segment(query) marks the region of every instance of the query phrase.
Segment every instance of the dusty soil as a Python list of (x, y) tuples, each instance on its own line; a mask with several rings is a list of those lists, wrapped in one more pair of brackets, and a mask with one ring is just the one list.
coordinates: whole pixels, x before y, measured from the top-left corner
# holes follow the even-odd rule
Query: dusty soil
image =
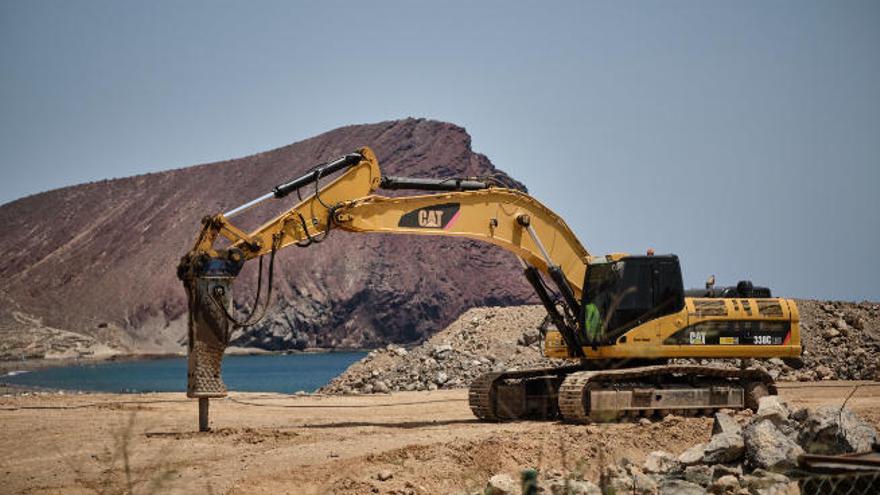
[[(550, 422), (493, 424), (476, 422), (468, 408), (464, 389), (354, 396), (295, 396), (234, 393), (229, 399), (212, 401), (212, 433), (196, 433), (196, 403), (178, 394), (113, 395), (109, 394), (8, 396), (0, 398), (0, 474), (4, 491), (12, 493), (150, 493), (158, 491), (176, 493), (459, 493), (481, 488), (490, 475), (506, 472), (514, 476), (521, 468), (580, 470), (594, 479), (601, 464), (626, 458), (641, 463), (648, 452), (659, 449), (677, 453), (710, 436), (711, 420), (704, 418), (674, 418), (649, 424), (568, 425)], [(853, 382), (782, 383), (781, 393), (794, 407), (841, 403), (853, 390)], [(880, 386), (875, 383), (857, 389), (847, 406), (880, 428)], [(379, 482), (378, 473), (387, 470), (393, 478)]]

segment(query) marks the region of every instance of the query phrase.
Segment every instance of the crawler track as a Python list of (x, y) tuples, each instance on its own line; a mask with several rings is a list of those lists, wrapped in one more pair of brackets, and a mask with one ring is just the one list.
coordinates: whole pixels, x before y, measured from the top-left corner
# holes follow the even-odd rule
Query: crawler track
[(478, 418), (488, 421), (519, 420), (523, 419), (544, 420), (561, 419), (571, 422), (606, 421), (615, 419), (622, 415), (647, 415), (669, 411), (678, 411), (683, 413), (706, 414), (721, 408), (746, 408), (758, 401), (754, 394), (765, 393), (775, 394), (776, 390), (771, 377), (763, 371), (752, 369), (737, 369), (687, 365), (656, 365), (610, 370), (585, 370), (583, 366), (574, 366), (491, 373), (479, 377), (472, 385), (469, 391), (470, 408)]
[(469, 388), (469, 405), (475, 416), (484, 421), (498, 421), (524, 419), (544, 420), (557, 419), (559, 412), (556, 396), (558, 387), (568, 374), (583, 370), (582, 365), (573, 366), (538, 368), (516, 371), (487, 373), (477, 378)]

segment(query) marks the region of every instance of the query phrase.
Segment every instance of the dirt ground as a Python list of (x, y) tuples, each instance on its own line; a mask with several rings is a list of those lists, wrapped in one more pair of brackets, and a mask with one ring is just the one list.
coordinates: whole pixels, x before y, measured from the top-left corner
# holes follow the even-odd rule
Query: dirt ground
[[(710, 418), (672, 418), (650, 424), (567, 425), (558, 423), (479, 423), (469, 412), (466, 389), (363, 396), (298, 396), (234, 393), (228, 399), (211, 401), (212, 433), (197, 433), (197, 403), (177, 394), (116, 395), (112, 394), (4, 396), (0, 400), (0, 491), (8, 493), (315, 493), (359, 494), (364, 493), (459, 493), (480, 489), (490, 475), (503, 472), (514, 475), (523, 468), (581, 470), (595, 478), (601, 465), (625, 457), (640, 463), (651, 450), (662, 449), (677, 453), (710, 436)], [(853, 390), (854, 382), (782, 383), (780, 392), (794, 407), (841, 403)], [(880, 428), (880, 387), (876, 383), (856, 389), (847, 406)], [(377, 479), (382, 470), (393, 476), (384, 482)]]

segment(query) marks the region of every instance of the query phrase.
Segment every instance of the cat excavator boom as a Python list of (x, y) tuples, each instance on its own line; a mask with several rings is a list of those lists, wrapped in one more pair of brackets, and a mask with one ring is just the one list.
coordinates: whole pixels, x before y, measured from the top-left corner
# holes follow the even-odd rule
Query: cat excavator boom
[[(544, 337), (544, 355), (573, 362), (566, 366), (485, 374), (474, 381), (468, 395), (474, 415), (486, 420), (561, 418), (570, 421), (587, 421), (670, 411), (705, 412), (722, 408), (754, 407), (760, 396), (776, 392), (770, 375), (756, 369), (669, 364), (675, 358), (741, 359), (801, 356), (797, 308), (794, 301), (746, 293), (733, 297), (685, 297), (677, 256), (590, 255), (561, 217), (529, 195), (494, 178), (423, 179), (382, 176), (374, 153), (366, 147), (329, 162), (315, 167), (303, 176), (276, 186), (271, 192), (225, 213), (205, 218), (198, 240), (177, 267), (189, 301), (189, 339), (188, 396), (200, 399), (200, 428), (207, 429), (208, 399), (227, 395), (221, 376), (222, 355), (233, 327), (253, 324), (264, 312), (270, 300), (275, 253), (288, 246), (307, 247), (321, 242), (335, 229), (361, 233), (382, 233), (463, 237), (493, 244), (514, 253), (522, 262), (524, 274), (547, 311), (552, 327)], [(243, 321), (235, 319), (231, 285), (246, 261), (256, 258), (262, 259), (269, 256), (269, 281), (262, 310), (255, 303), (250, 317)], [(231, 218), (267, 200), (283, 198), (296, 191), (299, 203), (249, 233), (231, 223)], [(418, 190), (429, 193), (389, 197), (377, 194), (377, 190)], [(220, 238), (227, 240), (227, 247), (217, 247)]]

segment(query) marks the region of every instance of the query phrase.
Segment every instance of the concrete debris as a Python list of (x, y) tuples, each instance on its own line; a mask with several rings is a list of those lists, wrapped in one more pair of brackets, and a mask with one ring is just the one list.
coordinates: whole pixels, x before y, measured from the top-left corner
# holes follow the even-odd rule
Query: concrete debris
[(779, 396), (773, 395), (762, 397), (759, 401), (759, 405), (758, 410), (755, 415), (755, 420), (757, 421), (765, 419), (769, 420), (777, 426), (782, 425), (789, 417), (791, 413), (782, 399)]
[(760, 419), (755, 422), (749, 424), (744, 430), (743, 434), (745, 445), (747, 451), (746, 460), (751, 467), (778, 471), (796, 467), (798, 456), (804, 453), (803, 449), (781, 431), (770, 419)]
[[(740, 481), (741, 486), (747, 489), (751, 493), (758, 495), (766, 495), (777, 494), (781, 495), (789, 493), (792, 488), (797, 489), (797, 485), (792, 486), (791, 480), (787, 477), (781, 474), (760, 469), (756, 469), (752, 474), (744, 475)], [(797, 491), (792, 493), (798, 493)]]
[[(814, 410), (800, 408), (794, 411), (780, 397), (770, 396), (761, 399), (757, 413), (737, 412), (733, 415), (723, 410), (715, 414), (712, 435), (707, 442), (697, 444), (678, 455), (659, 450), (648, 453), (643, 464), (638, 466), (626, 459), (603, 467), (598, 485), (589, 484), (589, 491), (567, 491), (563, 488), (566, 477), (561, 472), (551, 471), (547, 482), (538, 482), (544, 493), (560, 494), (573, 493), (699, 494), (728, 495), (786, 495), (799, 493), (797, 484), (783, 473), (796, 469), (798, 457), (812, 444), (814, 448), (832, 448), (823, 452), (835, 453), (867, 450), (878, 436), (872, 426), (845, 408), (824, 406)], [(679, 417), (668, 415), (658, 426), (671, 426), (681, 421)]]
[(742, 429), (738, 422), (733, 417), (726, 413), (722, 412), (717, 412), (714, 416), (714, 420), (712, 430), (713, 435), (721, 433), (732, 433), (741, 434)]
[(705, 447), (702, 462), (706, 464), (717, 464), (733, 462), (740, 460), (743, 456), (745, 450), (745, 446), (743, 436), (740, 432), (730, 431), (732, 432), (724, 432), (713, 435)]
[(702, 462), (705, 453), (706, 443), (700, 443), (686, 450), (678, 456), (678, 461), (682, 464), (686, 466), (694, 465)]
[[(553, 470), (544, 474), (546, 480), (539, 480), (540, 493), (563, 494), (575, 493), (680, 494), (747, 495), (793, 495), (799, 493), (798, 484), (785, 474), (796, 471), (798, 456), (806, 451), (834, 454), (868, 450), (877, 439), (877, 433), (871, 425), (846, 408), (824, 406), (814, 410), (798, 409), (793, 412), (782, 398), (772, 396), (761, 400), (758, 413), (732, 415), (725, 412), (716, 413), (713, 424), (713, 434), (707, 442), (697, 444), (678, 455), (659, 450), (648, 453), (643, 464), (637, 465), (625, 458), (602, 467), (597, 485), (582, 479), (580, 474), (568, 474)], [(678, 422), (673, 415), (664, 419), (658, 426), (670, 426)]]
[(802, 423), (802, 428), (798, 437), (798, 441), (808, 453), (830, 455), (869, 451), (874, 443), (878, 440), (877, 431), (872, 425), (857, 417), (851, 410), (831, 405), (826, 405), (808, 413)]

